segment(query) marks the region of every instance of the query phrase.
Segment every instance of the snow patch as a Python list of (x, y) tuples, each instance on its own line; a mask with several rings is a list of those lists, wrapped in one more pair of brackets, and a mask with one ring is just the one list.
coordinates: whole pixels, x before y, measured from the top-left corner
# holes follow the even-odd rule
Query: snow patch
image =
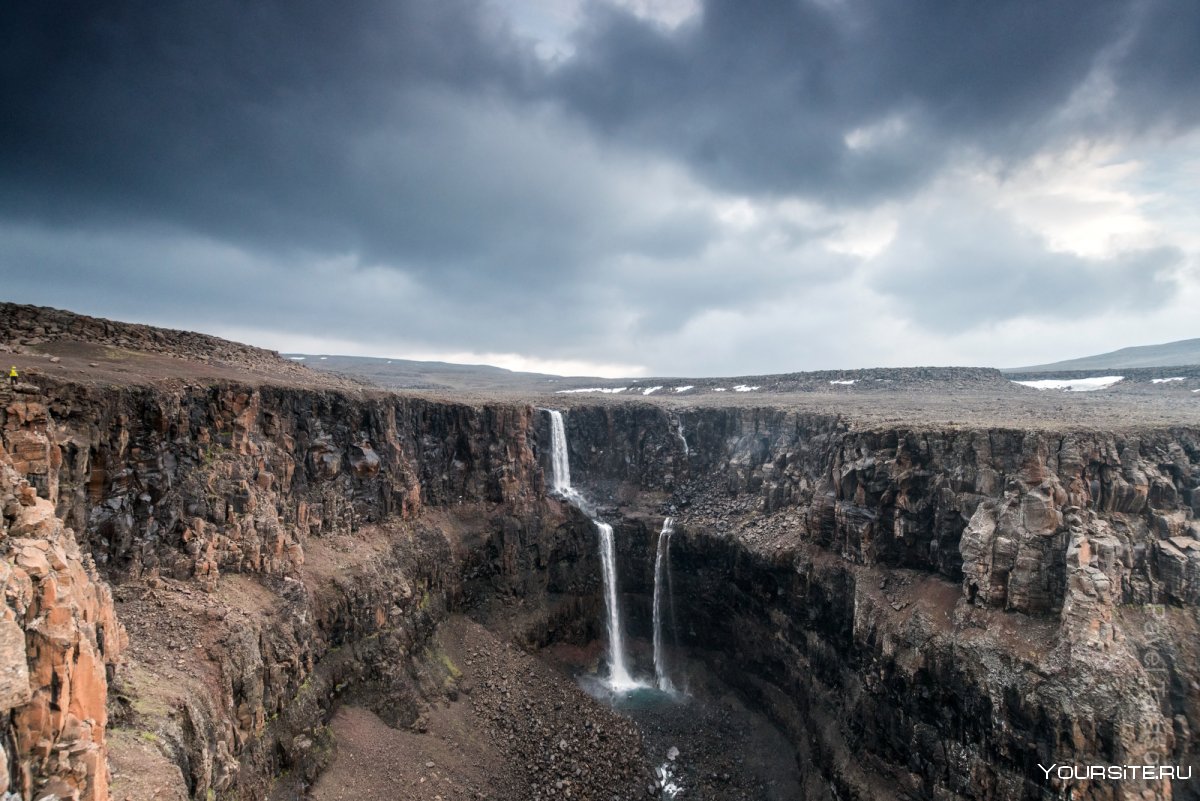
[(828, 382), (832, 385), (843, 385), (848, 386), (856, 384), (856, 379), (849, 379), (847, 380), (831, 380)]
[(643, 395), (650, 395), (657, 391), (663, 388), (660, 384), (659, 386), (655, 386), (644, 389), (642, 392)]
[(1094, 378), (1072, 379), (1048, 379), (1028, 381), (1014, 381), (1014, 383), (1040, 390), (1058, 390), (1079, 392), (1084, 391), (1094, 391), (1108, 388), (1123, 380), (1123, 376), (1103, 376)]
[(612, 388), (584, 388), (561, 390), (556, 391), (556, 394), (569, 394), (588, 393), (595, 392), (609, 394), (617, 394), (625, 391), (628, 387)]
[(759, 390), (762, 387), (758, 386), (737, 385), (732, 389), (737, 392), (747, 392)]
[(1171, 382), (1177, 382), (1184, 381), (1186, 377), (1169, 377), (1165, 378), (1159, 378), (1151, 379), (1151, 383), (1155, 384), (1159, 384)]
[(724, 388), (714, 388), (713, 391), (716, 392), (723, 392), (728, 391)]
[(694, 385), (684, 385), (686, 386), (681, 386), (673, 388), (673, 392), (680, 393), (690, 390), (694, 388)]
[(293, 356), (288, 358), (291, 360), (296, 361), (303, 361), (307, 358), (303, 356)]

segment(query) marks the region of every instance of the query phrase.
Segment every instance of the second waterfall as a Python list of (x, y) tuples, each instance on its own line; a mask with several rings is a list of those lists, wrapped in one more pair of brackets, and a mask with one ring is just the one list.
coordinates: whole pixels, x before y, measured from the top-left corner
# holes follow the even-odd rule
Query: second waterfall
[(643, 685), (632, 678), (627, 665), (620, 612), (615, 549), (612, 526), (595, 518), (588, 505), (577, 491), (571, 487), (568, 452), (564, 420), (560, 411), (548, 409), (551, 423), (551, 447), (552, 489), (587, 515), (597, 530), (604, 585), (607, 616), (606, 622), (609, 647), (609, 686), (615, 691), (626, 691)]
[(664, 521), (658, 540), (655, 563), (653, 591), (653, 657), (657, 689), (674, 694), (675, 688), (670, 678), (666, 661), (665, 644), (663, 634), (663, 618), (666, 605), (674, 602), (669, 596), (664, 604), (664, 593), (669, 589), (670, 553), (670, 539), (674, 530), (672, 517), (667, 517)]

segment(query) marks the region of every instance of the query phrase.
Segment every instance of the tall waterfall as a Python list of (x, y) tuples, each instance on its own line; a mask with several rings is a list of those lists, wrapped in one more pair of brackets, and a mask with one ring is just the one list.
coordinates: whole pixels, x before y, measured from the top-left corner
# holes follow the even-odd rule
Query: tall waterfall
[(669, 677), (666, 662), (663, 633), (664, 589), (668, 592), (667, 604), (674, 601), (669, 597), (670, 539), (673, 532), (673, 518), (667, 517), (664, 522), (658, 538), (655, 563), (653, 593), (653, 654), (656, 684), (659, 689), (665, 692), (674, 692), (675, 688)]
[(571, 486), (568, 451), (564, 420), (561, 412), (547, 408), (551, 422), (551, 446), (552, 490), (585, 513), (592, 521), (599, 533), (599, 547), (605, 591), (606, 621), (609, 646), (609, 685), (613, 690), (624, 691), (640, 686), (632, 677), (627, 666), (620, 616), (615, 548), (612, 526), (594, 517), (584, 498)]
[(569, 460), (564, 420), (562, 413), (556, 410), (547, 410), (550, 416), (551, 424), (551, 448), (552, 488), (554, 492), (564, 495), (573, 495), (570, 475)]
[(608, 616), (609, 657), (610, 667), (609, 683), (612, 688), (618, 690), (631, 689), (639, 685), (631, 677), (627, 668), (624, 650), (617, 587), (615, 550), (612, 526), (594, 519), (593, 521), (600, 533), (600, 550), (605, 588), (605, 599)]

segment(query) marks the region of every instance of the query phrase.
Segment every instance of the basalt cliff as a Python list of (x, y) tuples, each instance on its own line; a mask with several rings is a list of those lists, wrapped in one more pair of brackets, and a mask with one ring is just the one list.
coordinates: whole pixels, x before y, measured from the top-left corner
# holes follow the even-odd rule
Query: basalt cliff
[[(367, 708), (403, 736), (424, 737), (442, 705), (470, 704), (486, 721), (503, 765), (487, 787), (397, 786), (395, 798), (643, 798), (655, 791), (634, 724), (571, 687), (542, 693), (540, 651), (566, 646), (587, 654), (603, 634), (603, 601), (594, 528), (578, 510), (548, 494), (549, 402), (564, 409), (572, 477), (614, 525), (621, 598), (637, 661), (646, 662), (656, 542), (665, 515), (676, 519), (672, 558), (675, 657), (702, 663), (781, 730), (793, 752), (805, 799), (1196, 799), (1195, 779), (1062, 779), (1050, 766), (1131, 765), (1195, 766), (1200, 718), (1200, 429), (1190, 424), (1095, 428), (1061, 419), (1022, 429), (921, 420), (881, 425), (842, 414), (834, 397), (821, 412), (766, 395), (754, 404), (555, 401), (462, 402), (397, 394), (285, 372), (237, 378), (241, 363), (172, 356), (171, 331), (147, 355), (121, 327), (91, 331), (84, 351), (36, 315), (7, 316), (6, 330), (23, 378), (0, 397), (0, 565), (6, 602), (0, 622), (0, 698), (6, 718), (0, 789), (19, 799), (304, 799), (333, 763), (353, 756), (329, 723), (343, 705)], [(445, 632), (465, 632), (463, 618), (495, 635), (489, 646), (453, 651)], [(740, 797), (697, 787), (694, 797)], [(502, 667), (488, 661), (514, 646)]]

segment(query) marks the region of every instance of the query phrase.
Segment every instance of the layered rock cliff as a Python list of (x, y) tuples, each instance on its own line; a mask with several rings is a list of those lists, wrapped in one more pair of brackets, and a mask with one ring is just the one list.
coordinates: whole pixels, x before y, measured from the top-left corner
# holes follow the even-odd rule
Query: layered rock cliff
[[(333, 756), (328, 714), (344, 698), (370, 705), (395, 725), (420, 728), (424, 700), (451, 678), (421, 653), (448, 609), (465, 609), (532, 646), (597, 636), (599, 567), (586, 519), (545, 495), (546, 415), (526, 405), (466, 405), (368, 392), (215, 381), (187, 387), (87, 385), (44, 377), (5, 400), (3, 419), (6, 599), (4, 695), (11, 724), (5, 742), (12, 785), (27, 797), (106, 798), (106, 754), (115, 771), (111, 797), (160, 798), (263, 798), (285, 786), (300, 792)], [(573, 475), (616, 525), (626, 604), (634, 633), (647, 634), (654, 540), (664, 513), (677, 515), (674, 572), (680, 640), (775, 718), (791, 737), (810, 798), (1040, 798), (1073, 791), (1080, 798), (1193, 798), (1189, 782), (1060, 783), (1037, 764), (1192, 764), (1197, 748), (1197, 624), (1200, 439), (1193, 429), (1094, 431), (914, 427), (861, 428), (836, 415), (750, 407), (689, 407), (630, 403), (574, 407), (566, 417)]]
[[(1037, 798), (1070, 791), (1078, 798), (1195, 798), (1193, 781), (1059, 782), (1037, 765), (1152, 764), (1195, 766), (1200, 675), (1194, 642), (1199, 631), (1193, 581), (1199, 543), (1200, 438), (1195, 430), (1100, 431), (908, 429), (856, 430), (839, 419), (768, 409), (669, 409), (633, 407), (580, 409), (570, 415), (568, 429), (576, 471), (625, 503), (625, 560), (644, 608), (650, 591), (653, 542), (661, 517), (645, 519), (646, 511), (676, 513), (675, 585), (684, 640), (772, 712), (791, 732), (808, 775), (810, 797)], [(633, 487), (660, 489), (650, 510)]]
[[(541, 473), (528, 438), (533, 410), (527, 407), (472, 407), (401, 398), (270, 386), (211, 385), (189, 389), (93, 387), (47, 380), (11, 397), (3, 412), (3, 444), (30, 511), (13, 502), (4, 548), (20, 580), (9, 581), (9, 616), (22, 616), (34, 693), (18, 674), (7, 697), (17, 735), (8, 748), (31, 766), (22, 768), (26, 796), (48, 791), (66, 799), (65, 781), (83, 798), (106, 798), (104, 689), (111, 688), (118, 741), (113, 762), (142, 773), (149, 759), (172, 797), (262, 798), (281, 774), (303, 786), (329, 759), (325, 721), (338, 697), (351, 692), (400, 725), (418, 725), (426, 682), (414, 657), (451, 604), (530, 598), (525, 629), (546, 630), (558, 619), (576, 618), (596, 592), (587, 523), (544, 497)], [(73, 647), (79, 667), (68, 670), (38, 641), (39, 621), (58, 602), (82, 618), (62, 647)], [(133, 645), (106, 683), (102, 663), (117, 667), (121, 638), (107, 582), (116, 587), (116, 613), (128, 627)], [(56, 718), (73, 691), (87, 700), (67, 721)], [(77, 599), (39, 586), (38, 580), (76, 587)], [(5, 631), (15, 665), (21, 633), (10, 625)], [(45, 530), (33, 537), (23, 519), (35, 513)], [(23, 732), (27, 718), (51, 733)], [(114, 798), (122, 796), (125, 775), (114, 782)], [(55, 681), (49, 701), (37, 689)], [(36, 569), (32, 594), (25, 574)], [(77, 645), (89, 637), (95, 654)]]
[[(0, 749), (0, 794), (11, 792), (24, 799), (51, 793), (55, 797), (102, 801), (108, 798), (109, 773), (106, 743), (108, 681), (121, 656), (127, 635), (117, 619), (110, 588), (99, 578), (90, 555), (82, 552), (75, 536), (55, 515), (54, 506), (20, 475), (33, 466), (7, 453), (0, 453), (0, 545), (3, 551), (0, 569), (5, 604), (0, 611), (0, 710), (7, 720)], [(46, 424), (35, 403), (18, 402), (27, 421), (36, 426)], [(27, 455), (31, 437), (18, 436), (10, 449)]]

